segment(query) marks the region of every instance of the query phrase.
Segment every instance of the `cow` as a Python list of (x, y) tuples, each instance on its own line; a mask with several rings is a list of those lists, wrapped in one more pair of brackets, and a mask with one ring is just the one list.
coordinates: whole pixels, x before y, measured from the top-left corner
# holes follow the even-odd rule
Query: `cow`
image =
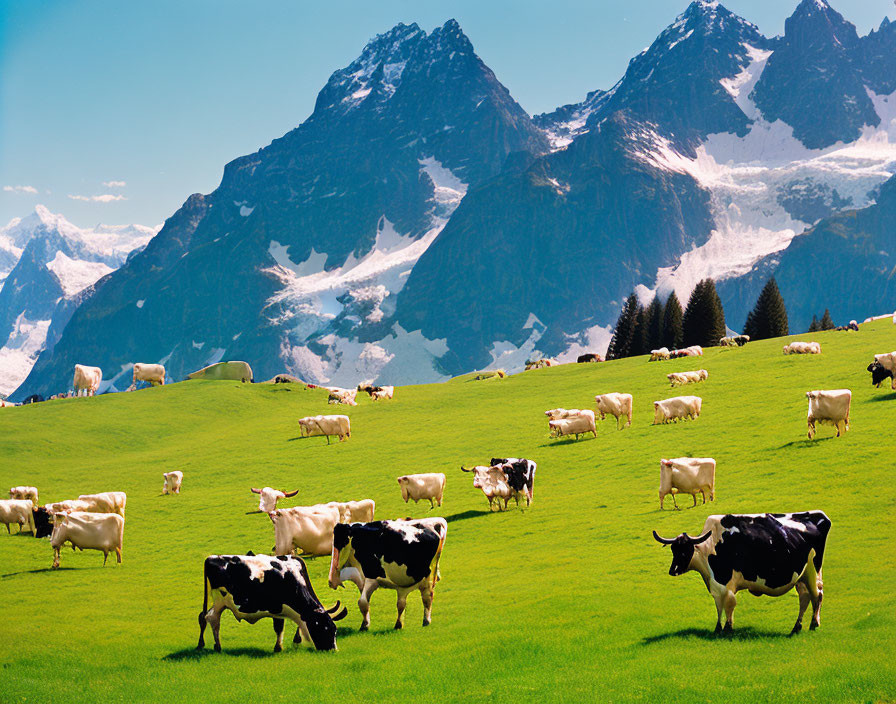
[(0, 522), (6, 525), (8, 534), (12, 533), (9, 526), (13, 524), (18, 525), (18, 532), (23, 532), (23, 526), (28, 526), (31, 533), (35, 533), (32, 511), (35, 505), (31, 500), (15, 499), (0, 500)]
[(545, 410), (545, 415), (551, 420), (574, 418), (582, 415), (585, 411), (578, 409), (572, 409), (556, 408), (546, 411)]
[(441, 506), (446, 480), (445, 473), (422, 473), (398, 477), (397, 481), (401, 489), (402, 497), (406, 504), (410, 500), (414, 500), (416, 504), (422, 499), (430, 501), (432, 510), (436, 505)]
[(76, 364), (75, 367), (73, 381), (73, 387), (76, 396), (80, 396), (83, 390), (86, 396), (93, 396), (97, 391), (102, 380), (102, 373), (101, 368)]
[(783, 355), (798, 354), (821, 354), (821, 347), (819, 342), (812, 342), (794, 341), (783, 347)]
[(268, 514), (274, 526), (275, 534), (275, 543), (274, 552), (278, 555), (291, 554), (297, 548), (307, 555), (328, 555), (332, 549), (333, 528), (339, 523), (368, 522), (374, 520), (375, 506), (374, 500), (366, 499), (360, 501), (338, 502), (308, 506), (274, 510)]
[(291, 492), (286, 492), (267, 487), (260, 489), (254, 487), (249, 489), (253, 493), (260, 495), (259, 502), (259, 512), (269, 513), (277, 508), (277, 502), (283, 498), (290, 498), (298, 494), (298, 489)]
[(38, 503), (38, 488), (31, 486), (16, 486), (10, 488), (9, 493), (10, 500), (11, 499), (31, 500), (36, 506)]
[(867, 367), (867, 371), (872, 374), (872, 384), (878, 388), (889, 377), (893, 382), (890, 388), (896, 388), (896, 379), (893, 372), (886, 368), (879, 362), (875, 360)]
[(490, 462), (492, 467), (497, 466), (504, 472), (507, 484), (511, 487), (511, 498), (515, 499), (517, 506), (520, 506), (520, 498), (525, 498), (527, 508), (534, 500), (534, 477), (537, 467), (536, 462), (523, 458), (492, 458)]
[[(620, 430), (624, 427), (630, 427), (632, 423), (632, 418), (633, 398), (631, 394), (614, 392), (595, 396), (598, 416), (600, 420), (604, 420), (607, 414), (614, 416), (617, 421), (617, 429)], [(627, 422), (622, 424), (623, 418), (627, 418)]]
[(344, 415), (320, 415), (301, 418), (298, 421), (302, 437), (326, 436), (328, 445), (330, 445), (330, 436), (338, 436), (340, 441), (344, 440), (351, 437), (351, 427), (349, 417)]
[(698, 383), (707, 379), (708, 377), (708, 370), (697, 370), (695, 371), (690, 371), (666, 374), (669, 380), (671, 389), (672, 388), (693, 383)]
[(415, 589), (420, 589), (424, 610), (423, 627), (431, 624), (431, 610), (435, 586), (440, 577), (439, 563), (447, 533), (447, 521), (443, 518), (431, 518), (419, 521), (409, 520), (378, 521), (366, 523), (340, 524), (334, 528), (332, 555), (328, 583), (334, 591), (347, 580), (354, 582), (360, 591), (358, 606), (362, 616), (361, 631), (367, 631), (370, 623), (369, 603), (373, 592), (380, 587), (397, 590), (397, 618), (394, 629), (402, 629), (407, 595)]
[(550, 437), (562, 437), (568, 435), (575, 435), (577, 440), (580, 435), (584, 435), (590, 432), (596, 437), (595, 417), (593, 412), (589, 410), (583, 410), (577, 415), (559, 419), (549, 420)]
[(134, 390), (138, 381), (149, 382), (152, 386), (161, 385), (165, 385), (166, 371), (163, 365), (159, 364), (134, 363), (133, 372), (132, 384), (129, 390)]
[(719, 346), (726, 347), (736, 347), (737, 344), (732, 336), (728, 336), (720, 338), (719, 342)]
[(47, 503), (45, 506), (51, 515), (62, 512), (81, 511), (89, 511), (93, 505), (87, 501), (76, 499)]
[(577, 357), (577, 363), (599, 363), (604, 361), (604, 358), (600, 354), (596, 353), (585, 353)]
[(374, 520), (375, 508), (375, 502), (371, 499), (363, 499), (363, 500), (343, 502), (330, 502), (325, 506), (335, 507), (339, 513), (341, 523), (370, 522)]
[(525, 364), (525, 371), (547, 367), (555, 366), (557, 363), (556, 361), (546, 358), (541, 358), (536, 360), (527, 360)]
[[(304, 562), (300, 557), (256, 555), (250, 553), (246, 555), (213, 555), (205, 558), (203, 572), (203, 606), (198, 618), (200, 632), (197, 650), (204, 649), (204, 633), (206, 625), (211, 625), (214, 641), (214, 651), (221, 652), (219, 635), (220, 619), (224, 609), (230, 610), (239, 622), (244, 620), (252, 624), (263, 618), (272, 618), (276, 637), (274, 652), (281, 652), (285, 618), (298, 624), (294, 642), (301, 642), (303, 637), (318, 650), (336, 650), (336, 621), (345, 617), (347, 609), (336, 615), (341, 602), (328, 609), (324, 608), (314, 591)], [(212, 607), (207, 606), (211, 595)]]
[(676, 422), (680, 419), (695, 419), (699, 417), (702, 409), (702, 398), (694, 396), (680, 396), (654, 402), (655, 414), (653, 425), (675, 421)]
[(4, 399), (0, 398), (0, 408), (13, 407), (15, 406), (15, 404), (7, 401)]
[[(896, 352), (876, 354), (873, 362), (884, 370), (876, 374), (881, 378), (877, 383), (878, 387), (880, 382), (888, 376), (892, 379), (891, 388), (896, 390)], [(867, 370), (872, 372), (873, 376), (875, 374), (870, 365)]]
[(481, 372), (477, 374), (473, 377), (473, 380), (486, 380), (490, 379), (499, 378), (503, 379), (507, 376), (506, 371), (502, 369), (498, 369), (496, 370), (490, 370)]
[(355, 406), (357, 405), (356, 399), (357, 391), (355, 390), (345, 389), (337, 387), (329, 387), (328, 404), (341, 404)]
[(672, 459), (661, 459), (660, 485), (659, 489), (660, 509), (664, 509), (664, 497), (671, 494), (673, 498), (673, 504), (677, 510), (676, 494), (691, 494), (693, 498), (693, 506), (697, 506), (696, 497), (697, 493), (701, 494), (704, 505), (706, 501), (706, 494), (709, 494), (710, 501), (714, 501), (714, 486), (716, 462), (713, 458), (700, 458), (680, 457)]
[(374, 401), (385, 400), (389, 400), (393, 399), (394, 393), (394, 386), (384, 386), (373, 390), (370, 394), (370, 398)]
[(54, 514), (54, 526), (51, 536), (51, 545), (54, 550), (54, 561), (51, 568), (58, 569), (60, 562), (60, 549), (67, 541), (71, 544), (73, 552), (76, 547), (81, 550), (88, 549), (101, 550), (104, 554), (104, 567), (110, 552), (115, 552), (119, 565), (122, 560), (123, 532), (125, 520), (120, 514), (112, 513), (77, 512)]
[(183, 478), (183, 472), (176, 470), (168, 473), (163, 473), (163, 479), (162, 494), (179, 494)]
[(39, 538), (47, 537), (51, 535), (53, 526), (53, 514), (44, 506), (35, 506), (32, 510), (32, 520), (34, 528), (34, 537)]
[(694, 539), (684, 532), (674, 539), (661, 538), (654, 530), (653, 537), (662, 544), (671, 546), (673, 559), (669, 571), (670, 576), (679, 576), (691, 570), (698, 571), (715, 601), (717, 610), (716, 633), (722, 632), (721, 620), (723, 609), (726, 615), (724, 630), (730, 632), (733, 628), (733, 612), (736, 605), (736, 592), (746, 589), (755, 596), (781, 596), (796, 587), (799, 597), (799, 613), (791, 634), (799, 633), (806, 608), (811, 600), (813, 612), (810, 628), (814, 630), (820, 625), (820, 608), (823, 597), (822, 567), (827, 536), (831, 527), (831, 520), (820, 510), (785, 514), (742, 514), (712, 515), (707, 518), (700, 536)]
[(812, 439), (816, 432), (816, 423), (833, 425), (837, 431), (837, 437), (840, 437), (841, 433), (849, 430), (849, 413), (851, 401), (851, 391), (847, 389), (839, 389), (837, 390), (816, 390), (805, 392), (809, 402), (808, 417), (808, 438)]
[[(488, 500), (490, 511), (494, 510), (495, 503), (499, 510), (505, 510), (513, 492), (507, 480), (507, 476), (501, 468), (496, 466), (480, 466), (469, 468), (461, 466), (461, 471), (474, 473), (473, 488), (479, 488)], [(502, 509), (501, 503), (502, 499), (504, 504)]]
[(79, 495), (78, 500), (85, 502), (88, 506), (87, 511), (99, 513), (118, 513), (123, 519), (125, 516), (125, 508), (127, 498), (125, 492), (104, 492), (100, 493), (87, 495)]
[(669, 349), (665, 347), (662, 347), (658, 349), (652, 350), (650, 354), (649, 361), (661, 361), (670, 359), (671, 354)]

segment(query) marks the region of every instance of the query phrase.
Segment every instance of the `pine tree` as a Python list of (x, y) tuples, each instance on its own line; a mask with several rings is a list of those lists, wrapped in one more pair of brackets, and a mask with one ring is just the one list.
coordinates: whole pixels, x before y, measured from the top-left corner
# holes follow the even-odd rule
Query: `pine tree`
[(696, 345), (707, 347), (718, 345), (720, 339), (726, 335), (726, 328), (723, 308), (712, 279), (707, 278), (699, 282), (692, 293), (683, 317), (683, 344), (687, 346)]
[(823, 316), (820, 322), (820, 330), (832, 330), (836, 328), (831, 318), (830, 314), (829, 309), (826, 308), (824, 312)]
[(820, 324), (818, 320), (817, 315), (813, 315), (812, 321), (808, 329), (808, 332), (818, 332), (821, 328)]
[(632, 337), (632, 342), (628, 356), (637, 356), (649, 353), (648, 342), (648, 319), (646, 309), (639, 305), (634, 331)]
[(773, 276), (766, 284), (759, 296), (753, 309), (748, 315), (743, 332), (753, 340), (758, 340), (789, 335), (789, 329), (787, 313), (784, 302)]
[(676, 293), (673, 291), (667, 299), (664, 310), (663, 319), (662, 345), (670, 349), (676, 349), (681, 347), (683, 338), (682, 331), (683, 311)]
[(618, 359), (629, 356), (638, 315), (639, 306), (637, 296), (633, 292), (627, 299), (619, 316), (607, 353), (607, 359)]
[(645, 355), (652, 350), (663, 346), (663, 306), (659, 299), (659, 295), (655, 295), (647, 309), (647, 333)]

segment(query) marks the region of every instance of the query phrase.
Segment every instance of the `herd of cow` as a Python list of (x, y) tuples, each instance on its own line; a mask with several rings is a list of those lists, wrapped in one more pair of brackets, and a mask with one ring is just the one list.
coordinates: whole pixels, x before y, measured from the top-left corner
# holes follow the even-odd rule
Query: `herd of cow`
[[(204, 601), (199, 617), (199, 648), (204, 647), (204, 628), (211, 625), (216, 650), (220, 650), (219, 621), (225, 609), (251, 624), (263, 618), (274, 619), (275, 651), (281, 651), (286, 618), (297, 624), (294, 642), (308, 641), (319, 650), (336, 649), (336, 622), (347, 615), (340, 603), (326, 609), (316, 594), (301, 556), (331, 556), (328, 584), (334, 590), (352, 581), (358, 588), (362, 631), (370, 627), (370, 597), (380, 586), (397, 591), (397, 629), (402, 628), (407, 595), (418, 590), (424, 606), (423, 626), (428, 625), (448, 526), (446, 518), (375, 520), (375, 502), (371, 499), (278, 509), (277, 502), (299, 492), (253, 487), (250, 491), (259, 496), (258, 512), (266, 514), (274, 525), (274, 555), (212, 555), (204, 561)], [(795, 588), (799, 596), (799, 615), (791, 633), (798, 633), (808, 604), (812, 605), (811, 629), (818, 627), (823, 596), (822, 563), (831, 520), (822, 512), (709, 515), (698, 538), (684, 533), (671, 539), (653, 533), (655, 540), (672, 548), (671, 576), (694, 570), (701, 574), (717, 608), (716, 630), (731, 630), (737, 592), (745, 589), (756, 595), (779, 596)], [(104, 492), (39, 506), (37, 487), (19, 486), (9, 489), (10, 500), (0, 500), (0, 518), (10, 533), (10, 525), (28, 526), (35, 537), (49, 537), (54, 553), (53, 568), (59, 567), (61, 547), (98, 550), (121, 560), (127, 496), (122, 492)], [(473, 487), (482, 491), (492, 509), (506, 510), (510, 500), (532, 506), (536, 463), (525, 458), (492, 458), (489, 464), (460, 469), (474, 474)], [(615, 417), (618, 431), (632, 425), (633, 396), (625, 392), (595, 395), (596, 410), (554, 408), (545, 412), (551, 437), (596, 435), (595, 418)], [(666, 497), (689, 494), (697, 506), (697, 495), (714, 502), (716, 466), (714, 458), (680, 457), (660, 460), (660, 510)], [(813, 439), (817, 422), (832, 424), (839, 434), (849, 429), (850, 390), (809, 390), (808, 437)], [(404, 502), (430, 501), (430, 510), (442, 505), (447, 476), (442, 473), (401, 475), (397, 480)], [(334, 436), (343, 441), (351, 437), (350, 418), (344, 415), (317, 415), (298, 419), (302, 437)], [(654, 402), (654, 424), (700, 417), (702, 398), (681, 396)], [(868, 368), (877, 387), (888, 377), (896, 390), (896, 351), (877, 355)], [(672, 387), (707, 381), (707, 370), (667, 374)], [(184, 481), (183, 471), (164, 472), (162, 494), (179, 495)], [(703, 355), (701, 347), (678, 351), (654, 350), (650, 360)], [(784, 354), (820, 354), (819, 344), (795, 342), (784, 347)], [(394, 388), (365, 384), (356, 390), (368, 392), (373, 400), (393, 398)], [(329, 402), (357, 405), (352, 390), (329, 388)], [(74, 382), (96, 387), (90, 368), (77, 365)], [(164, 370), (140, 370), (141, 379), (164, 384)], [(750, 339), (740, 335), (724, 345), (741, 346)]]

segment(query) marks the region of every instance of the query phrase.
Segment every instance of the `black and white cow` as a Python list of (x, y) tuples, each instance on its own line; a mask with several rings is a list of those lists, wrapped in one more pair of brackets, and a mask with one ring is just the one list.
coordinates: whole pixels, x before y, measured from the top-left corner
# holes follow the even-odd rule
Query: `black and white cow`
[(491, 466), (500, 466), (505, 475), (513, 493), (511, 497), (515, 499), (518, 507), (522, 496), (526, 498), (527, 508), (534, 500), (534, 476), (537, 466), (535, 462), (524, 458), (491, 458)]
[[(203, 608), (198, 617), (200, 633), (197, 649), (204, 649), (204, 631), (207, 624), (211, 626), (215, 642), (214, 650), (220, 652), (219, 628), (222, 611), (229, 609), (238, 620), (245, 620), (253, 624), (263, 618), (272, 618), (276, 637), (274, 652), (282, 651), (284, 619), (290, 619), (298, 625), (294, 642), (301, 642), (303, 636), (319, 650), (336, 650), (336, 627), (334, 621), (345, 617), (347, 609), (332, 617), (340, 606), (339, 602), (328, 610), (324, 608), (314, 592), (304, 561), (294, 556), (250, 555), (215, 555), (207, 557), (204, 564), (204, 597)], [(207, 608), (210, 594), (213, 601), (212, 608)]]
[(35, 530), (34, 537), (39, 538), (47, 537), (51, 535), (53, 530), (53, 516), (45, 506), (36, 506), (32, 511), (33, 521)]
[(394, 629), (403, 628), (403, 615), (408, 594), (415, 589), (420, 589), (424, 610), (423, 627), (431, 623), (431, 610), (436, 582), (440, 579), (439, 562), (447, 532), (447, 521), (443, 518), (428, 519), (380, 521), (365, 523), (337, 524), (334, 529), (332, 558), (329, 575), (329, 586), (335, 590), (347, 580), (354, 582), (360, 591), (358, 606), (362, 615), (361, 631), (367, 630), (370, 623), (369, 602), (373, 592), (379, 587), (397, 590), (397, 618)]
[(654, 531), (653, 536), (660, 543), (671, 546), (673, 558), (669, 574), (677, 577), (691, 570), (699, 572), (715, 601), (717, 610), (716, 633), (722, 630), (721, 617), (724, 609), (726, 616), (724, 631), (732, 631), (737, 592), (746, 588), (755, 596), (781, 596), (795, 587), (799, 595), (799, 615), (791, 633), (799, 633), (806, 608), (811, 600), (813, 612), (810, 628), (814, 629), (820, 625), (820, 608), (823, 597), (822, 568), (826, 539), (831, 527), (830, 519), (821, 510), (787, 514), (735, 514), (708, 516), (700, 537), (694, 538), (684, 533), (673, 539), (662, 538)]
[(867, 367), (867, 371), (872, 374), (872, 385), (879, 387), (885, 380), (894, 376), (892, 371), (884, 367), (879, 361), (875, 360)]

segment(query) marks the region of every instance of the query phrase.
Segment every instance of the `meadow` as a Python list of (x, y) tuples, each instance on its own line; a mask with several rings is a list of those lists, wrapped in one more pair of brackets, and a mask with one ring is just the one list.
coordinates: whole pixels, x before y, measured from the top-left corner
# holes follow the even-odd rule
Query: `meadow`
[[(647, 363), (645, 356), (600, 364), (566, 365), (484, 382), (461, 378), (441, 384), (397, 388), (394, 401), (338, 408), (352, 417), (352, 439), (342, 443), (299, 437), (297, 417), (330, 412), (325, 392), (293, 386), (194, 381), (125, 394), (57, 401), (0, 411), (0, 486), (35, 484), (44, 502), (105, 490), (125, 490), (128, 500), (122, 564), (102, 566), (102, 553), (63, 551), (61, 569), (53, 571), (50, 541), (0, 533), (0, 702), (186, 701), (438, 702), (583, 701), (620, 702), (896, 701), (896, 610), (888, 589), (896, 577), (896, 391), (872, 388), (866, 369), (874, 353), (896, 350), (896, 326), (885, 320), (863, 325), (859, 333), (829, 332), (758, 342), (736, 349), (708, 349), (703, 358)], [(442, 515), (450, 521), (430, 627), (422, 628), (420, 595), (409, 596), (404, 631), (394, 631), (395, 593), (379, 589), (371, 600), (371, 632), (358, 633), (357, 589), (329, 590), (327, 557), (306, 560), (314, 586), (326, 606), (340, 598), (350, 615), (339, 623), (338, 653), (320, 653), (290, 643), (295, 628), (287, 622), (287, 647), (276, 655), (271, 620), (249, 626), (224, 613), (221, 629), (223, 652), (195, 651), (203, 592), (202, 562), (209, 553), (272, 552), (273, 528), (248, 487), (267, 485), (300, 493), (280, 506), (365, 498), (377, 501), (377, 518)], [(698, 534), (708, 514), (800, 511), (823, 509), (833, 522), (824, 563), (825, 596), (819, 630), (788, 637), (799, 607), (795, 591), (776, 599), (740, 593), (731, 636), (714, 636), (715, 607), (698, 574), (669, 577), (670, 552), (650, 535)], [(493, 456), (528, 457), (538, 463), (532, 508), (489, 514), (486, 500), (459, 466), (486, 463)], [(593, 408), (593, 395), (611, 390), (634, 394), (634, 425), (618, 432), (612, 418), (598, 424), (597, 439), (551, 440), (543, 412), (552, 407)], [(717, 459), (716, 502), (691, 508), (689, 496), (659, 511), (659, 459), (686, 455)], [(806, 438), (807, 389), (852, 389), (851, 430), (839, 439), (824, 425), (813, 442)], [(402, 503), (396, 476), (439, 471), (449, 476), (442, 508)], [(703, 415), (695, 421), (652, 427), (652, 401), (691, 392), (703, 397)], [(673, 392), (664, 375), (702, 367), (709, 371), (708, 381)], [(792, 339), (819, 340), (823, 355), (784, 357), (780, 346)], [(179, 468), (185, 475), (181, 496), (161, 496), (161, 473)]]

